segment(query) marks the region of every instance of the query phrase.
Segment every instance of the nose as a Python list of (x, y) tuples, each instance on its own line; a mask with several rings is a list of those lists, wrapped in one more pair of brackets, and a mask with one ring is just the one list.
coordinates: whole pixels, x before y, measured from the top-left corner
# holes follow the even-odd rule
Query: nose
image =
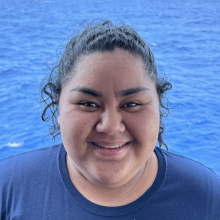
[(117, 133), (124, 132), (125, 130), (125, 126), (123, 122), (122, 121), (122, 116), (120, 112), (119, 113), (117, 109), (111, 109), (113, 110), (104, 111), (101, 116), (101, 120), (97, 123), (96, 127), (96, 131), (105, 133), (109, 135), (113, 135)]

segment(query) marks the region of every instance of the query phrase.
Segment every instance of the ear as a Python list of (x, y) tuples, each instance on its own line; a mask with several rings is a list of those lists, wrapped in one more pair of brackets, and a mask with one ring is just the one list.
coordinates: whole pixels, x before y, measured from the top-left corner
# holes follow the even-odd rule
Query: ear
[(57, 121), (60, 126), (60, 117), (58, 115)]

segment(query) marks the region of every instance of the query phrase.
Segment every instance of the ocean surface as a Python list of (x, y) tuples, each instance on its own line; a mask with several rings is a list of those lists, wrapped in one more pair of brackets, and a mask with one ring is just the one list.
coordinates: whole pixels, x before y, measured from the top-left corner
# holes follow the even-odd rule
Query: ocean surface
[[(44, 107), (40, 102), (40, 84), (43, 78), (49, 74), (50, 70), (58, 61), (66, 43), (74, 33), (86, 26), (87, 22), (99, 19), (110, 19), (117, 24), (125, 23), (134, 27), (151, 47), (154, 52), (160, 74), (167, 77), (173, 85), (173, 89), (168, 93), (169, 103), (172, 108), (171, 113), (165, 121), (166, 125), (166, 132), (165, 139), (170, 151), (179, 154), (189, 157), (211, 168), (220, 176), (220, 146), (219, 142), (220, 132), (220, 6), (219, 0), (187, 0), (183, 1), (177, 0), (156, 0), (152, 1), (146, 0), (92, 0), (88, 1), (60, 0), (33, 0), (29, 1), (21, 0), (0, 0), (1, 5), (0, 14), (0, 146), (0, 158), (4, 158), (18, 153), (48, 146), (54, 144), (52, 138), (47, 137), (49, 124), (41, 121), (41, 113)], [(62, 142), (59, 138), (56, 143)]]

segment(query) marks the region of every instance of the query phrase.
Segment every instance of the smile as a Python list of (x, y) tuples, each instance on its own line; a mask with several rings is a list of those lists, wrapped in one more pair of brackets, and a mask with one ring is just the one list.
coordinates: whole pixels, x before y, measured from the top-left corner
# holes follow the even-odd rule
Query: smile
[(93, 146), (94, 145), (101, 148), (110, 149), (114, 149), (119, 148), (125, 146), (128, 142), (125, 143), (120, 145), (111, 146), (100, 144), (93, 142)]

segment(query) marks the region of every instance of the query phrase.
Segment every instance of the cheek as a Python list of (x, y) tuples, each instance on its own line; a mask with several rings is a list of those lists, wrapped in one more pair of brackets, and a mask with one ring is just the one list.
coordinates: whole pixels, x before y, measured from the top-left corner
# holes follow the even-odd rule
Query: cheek
[[(68, 117), (63, 115), (60, 115), (60, 124), (62, 140), (65, 148), (68, 154), (72, 159), (74, 161), (78, 163), (80, 163), (80, 161), (83, 161), (85, 157), (89, 154), (87, 144), (87, 138), (93, 128), (94, 121), (87, 115), (77, 114), (78, 113), (74, 114), (74, 117), (70, 115)], [(93, 119), (96, 117), (92, 117)]]
[(159, 128), (159, 111), (155, 111), (155, 109), (148, 109), (145, 111), (140, 112), (142, 113), (134, 114), (132, 118), (132, 116), (127, 116), (126, 121), (126, 125), (129, 132), (131, 133), (137, 143), (138, 142), (141, 146), (145, 145), (144, 146), (148, 145), (150, 146), (156, 144), (158, 136)]
[(86, 141), (86, 139), (93, 129), (95, 125), (97, 120), (97, 116), (95, 114), (89, 113), (75, 112), (71, 112), (71, 114), (66, 113), (59, 116), (60, 125), (63, 142), (69, 145), (71, 141), (71, 146), (73, 143), (81, 142), (81, 143)]

